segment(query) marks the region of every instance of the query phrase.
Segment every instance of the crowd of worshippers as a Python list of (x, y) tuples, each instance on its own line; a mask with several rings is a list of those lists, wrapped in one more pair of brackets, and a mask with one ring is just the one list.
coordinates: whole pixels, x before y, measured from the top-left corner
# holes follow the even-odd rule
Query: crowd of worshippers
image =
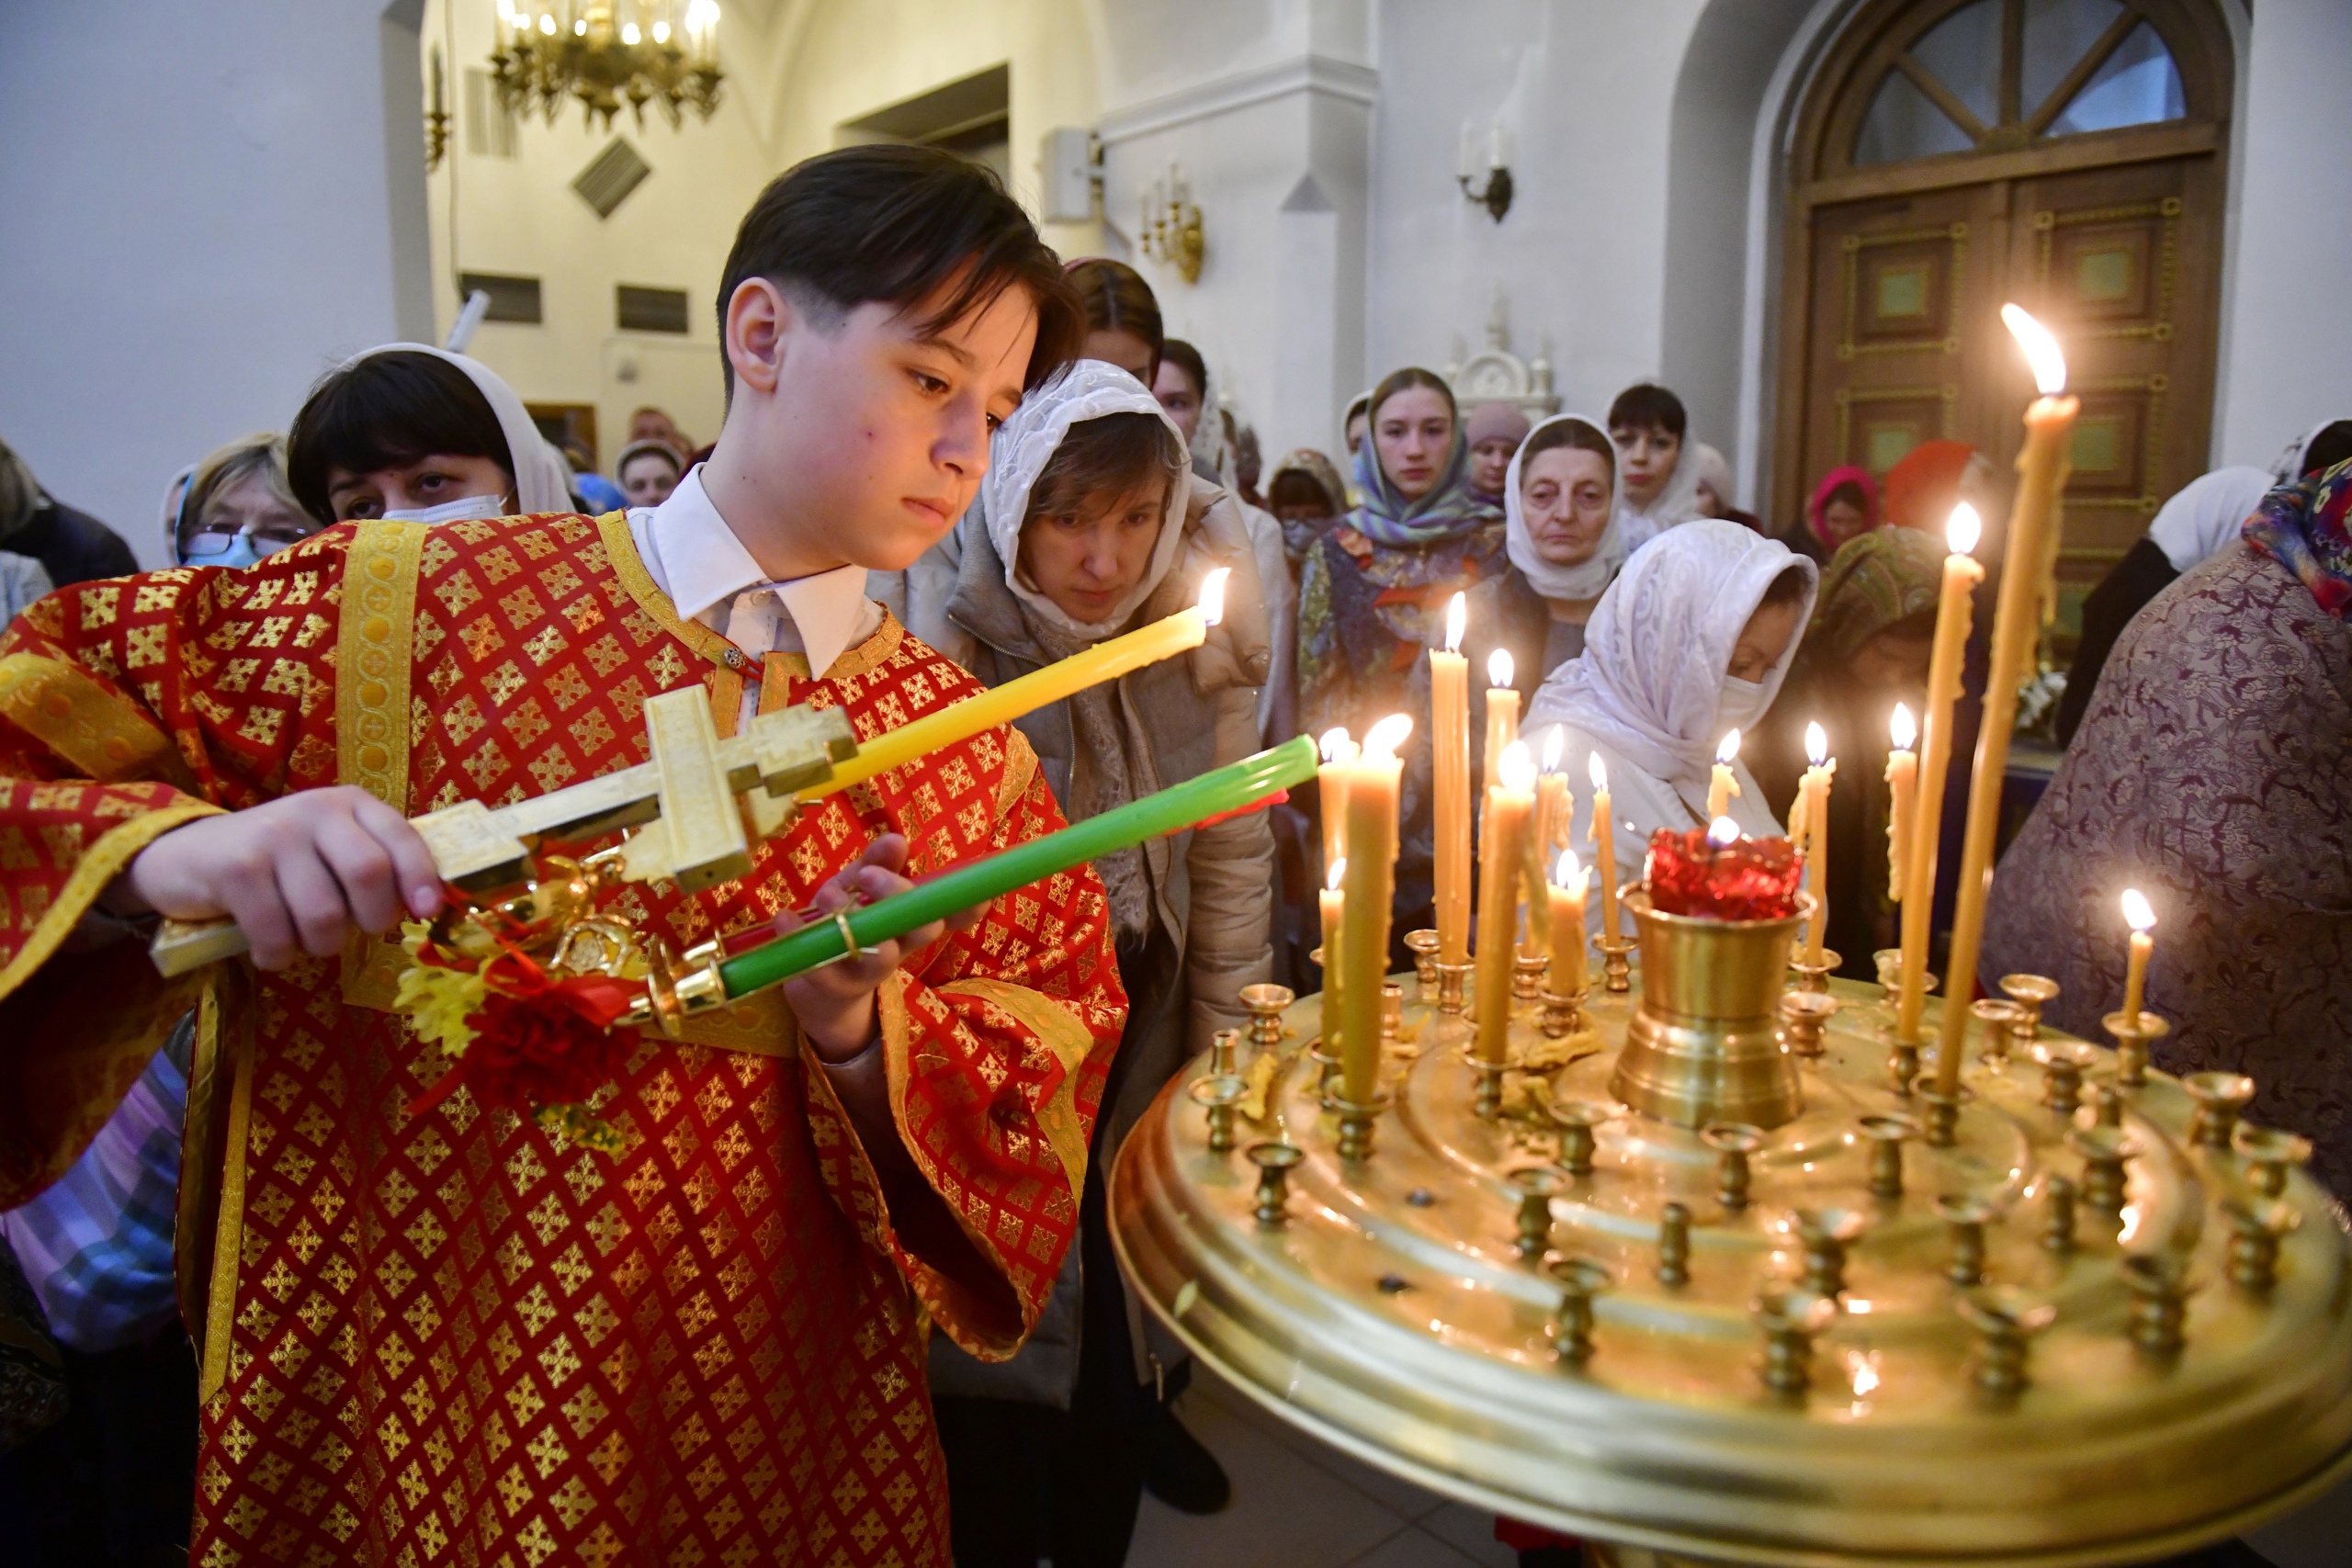
[[(1589, 849), (1589, 758), (1604, 763), (1619, 815), (1611, 877), (1634, 880), (1651, 831), (1700, 826), (1719, 740), (1744, 732), (1730, 813), (1748, 835), (1780, 833), (1815, 721), (1840, 763), (1831, 807), (1830, 945), (1857, 979), (1894, 939), (1883, 776), (1894, 706), (1922, 710), (1949, 513), (1967, 500), (1987, 526), (1950, 791), (1966, 790), (2010, 482), (1985, 453), (1947, 439), (1921, 444), (1882, 475), (1846, 466), (1818, 477), (1804, 516), (1777, 528), (1738, 507), (1731, 470), (1667, 387), (1630, 386), (1598, 416), (1462, 404), (1442, 375), (1400, 367), (1345, 408), (1332, 453), (1302, 447), (1266, 467), (1193, 344), (1167, 337), (1150, 288), (1131, 267), (1097, 258), (1068, 269), (1089, 329), (1081, 356), (1029, 396), (999, 429), (970, 510), (926, 557), (868, 588), (910, 629), (993, 685), (1188, 604), (1216, 566), (1237, 572), (1227, 626), (1197, 658), (1143, 670), (1023, 720), (1065, 815), (1080, 821), (1284, 739), (1409, 715), (1393, 931), (1434, 923), (1429, 660), (1456, 595), (1467, 598), (1465, 653), (1521, 694), (1531, 742), (1554, 732), (1577, 802), (1571, 839)], [(2252, 1073), (2259, 1119), (2311, 1136), (2321, 1179), (2352, 1194), (2352, 1083), (2342, 1021), (2352, 1010), (2352, 419), (2318, 423), (2267, 468), (2219, 468), (2175, 495), (2083, 605), (2080, 645), (2048, 721), (2065, 755), (2000, 863), (1979, 980), (2026, 968), (2061, 981), (2053, 1024), (2091, 1035), (2126, 963), (2113, 901), (2125, 885), (2145, 889), (2166, 925), (2146, 998), (2174, 1022), (2160, 1065)], [(1, 1219), (0, 1314), (61, 1348), (70, 1413), (38, 1433), (1, 1414), (0, 1526), (39, 1561), (91, 1561), (77, 1543), (184, 1540), (195, 1452), (194, 1381), (172, 1293), (173, 1195), (188, 1062), (184, 1025), (64, 1182)], [(430, 524), (541, 512), (702, 505), (696, 446), (660, 410), (639, 411), (607, 477), (548, 443), (503, 379), (466, 355), (394, 344), (334, 367), (277, 434), (235, 440), (170, 481), (160, 529), (172, 565), (235, 569), (343, 520), (398, 517)], [(1189, 1363), (1122, 1291), (1092, 1189), (1070, 1268), (1033, 1343), (1012, 1362), (986, 1366), (936, 1340), (932, 1371), (960, 1562), (1119, 1561), (1145, 1487), (1182, 1509), (1222, 1507), (1228, 1482), (1170, 1411)], [(1321, 844), (1311, 786), (1279, 809), (1121, 852), (1098, 863), (1131, 1013), (1093, 1138), (1102, 1162), (1213, 1029), (1240, 1021), (1237, 988), (1268, 977), (1312, 992)], [(45, 491), (22, 459), (0, 446), (0, 587), (9, 616), (51, 588), (134, 570), (122, 539)], [(1948, 918), (1957, 844), (1945, 845), (1936, 924)]]

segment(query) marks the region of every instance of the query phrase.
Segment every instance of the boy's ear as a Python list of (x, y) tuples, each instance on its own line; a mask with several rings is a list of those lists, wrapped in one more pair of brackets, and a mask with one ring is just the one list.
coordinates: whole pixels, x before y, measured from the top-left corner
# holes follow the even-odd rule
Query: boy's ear
[(763, 277), (750, 277), (739, 284), (728, 304), (724, 348), (737, 382), (762, 393), (773, 393), (779, 380), (786, 340), (796, 323), (791, 303), (774, 283)]

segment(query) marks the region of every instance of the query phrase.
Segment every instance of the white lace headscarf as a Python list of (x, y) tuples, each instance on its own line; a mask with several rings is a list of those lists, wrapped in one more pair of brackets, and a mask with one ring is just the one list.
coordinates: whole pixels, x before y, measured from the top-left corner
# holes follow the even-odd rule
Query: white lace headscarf
[[(1677, 527), (1634, 552), (1596, 607), (1587, 628), (1585, 653), (1555, 669), (1531, 703), (1526, 728), (1565, 723), (1677, 790), (1704, 789), (1717, 743), (1729, 662), (1738, 637), (1773, 581), (1792, 566), (1803, 571), (1807, 587), (1797, 626), (1808, 624), (1819, 575), (1812, 561), (1736, 523), (1700, 519)], [(1801, 639), (1796, 636), (1760, 682), (1759, 715), (1776, 696)]]
[(460, 369), (481, 391), (497, 419), (510, 455), (508, 467), (514, 479), (514, 506), (517, 514), (573, 512), (577, 508), (570, 491), (568, 461), (542, 436), (518, 395), (499, 375), (479, 360), (424, 344), (394, 342), (364, 351), (345, 362), (345, 367), (373, 355), (392, 352), (415, 353), (440, 359)]
[(2146, 536), (2163, 551), (2176, 573), (2185, 573), (2240, 538), (2242, 525), (2277, 482), (2270, 472), (2249, 467), (2224, 467), (2197, 478), (2165, 502), (2151, 524)]
[[(1510, 560), (1546, 600), (1589, 601), (1601, 593), (1623, 568), (1629, 552), (1618, 513), (1623, 499), (1614, 446), (1604, 425), (1585, 415), (1561, 412), (1537, 423), (1512, 457), (1505, 479), (1506, 547)], [(1578, 424), (1592, 432), (1608, 450), (1611, 479), (1610, 515), (1593, 554), (1577, 566), (1562, 566), (1544, 559), (1536, 547), (1526, 520), (1521, 492), (1523, 467), (1532, 443), (1549, 426), (1564, 423)]]
[(1182, 448), (1182, 435), (1148, 389), (1124, 370), (1102, 361), (1080, 359), (1025, 398), (992, 437), (989, 470), (982, 480), (977, 503), (989, 536), (1004, 566), (1008, 589), (1042, 624), (1072, 639), (1089, 643), (1117, 633), (1167, 576), (1180, 551), (1191, 488), (1185, 483), (1170, 483), (1166, 513), (1145, 574), (1101, 624), (1078, 623), (1026, 580), (1019, 565), (1021, 535), (1036, 482), (1072, 425), (1115, 413), (1148, 413), (1162, 421)]

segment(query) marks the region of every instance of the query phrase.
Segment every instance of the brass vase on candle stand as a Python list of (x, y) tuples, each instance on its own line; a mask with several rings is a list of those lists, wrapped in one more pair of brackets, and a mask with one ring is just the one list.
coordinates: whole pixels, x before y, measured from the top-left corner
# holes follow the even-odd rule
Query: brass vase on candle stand
[(1795, 1061), (1782, 1047), (1778, 1006), (1794, 934), (1813, 906), (1809, 896), (1798, 895), (1796, 912), (1781, 919), (1736, 921), (1665, 913), (1655, 908), (1646, 890), (1628, 889), (1622, 905), (1635, 922), (1641, 949), (1642, 989), (1609, 1090), (1633, 1109), (1679, 1126), (1695, 1128), (1712, 1121), (1772, 1128), (1794, 1120), (1804, 1106)]

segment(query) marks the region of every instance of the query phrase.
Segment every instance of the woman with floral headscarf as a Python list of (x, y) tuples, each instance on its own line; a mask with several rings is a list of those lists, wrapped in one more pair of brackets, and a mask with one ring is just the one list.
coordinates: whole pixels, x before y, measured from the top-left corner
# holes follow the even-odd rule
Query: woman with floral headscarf
[(1505, 522), (1500, 513), (1470, 494), (1468, 451), (1451, 389), (1442, 377), (1409, 367), (1388, 375), (1369, 399), (1370, 428), (1353, 467), (1364, 501), (1306, 555), (1296, 621), (1299, 728), (1313, 735), (1343, 726), (1360, 739), (1378, 718), (1399, 711), (1412, 717), (1415, 728), (1406, 751), (1394, 926), (1399, 937), (1433, 913), (1433, 841), (1427, 648), (1440, 640), (1450, 599), (1503, 570)]

